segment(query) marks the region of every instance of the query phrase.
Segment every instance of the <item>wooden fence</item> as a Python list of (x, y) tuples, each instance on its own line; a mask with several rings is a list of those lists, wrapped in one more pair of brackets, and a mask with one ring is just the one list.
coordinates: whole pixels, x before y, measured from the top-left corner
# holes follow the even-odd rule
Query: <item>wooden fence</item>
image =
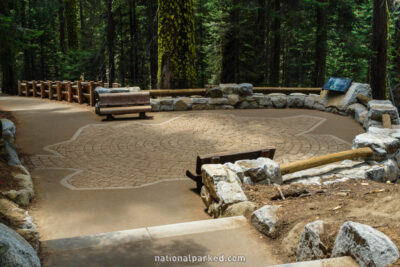
[[(95, 100), (94, 91), (96, 87), (109, 87), (108, 84), (104, 84), (101, 81), (97, 82), (89, 81), (91, 82), (82, 82), (78, 81), (74, 82), (66, 81), (26, 81), (22, 82), (18, 81), (18, 96), (29, 96), (45, 98), (61, 101), (76, 102), (80, 104), (87, 103), (93, 107), (95, 104)], [(322, 88), (308, 88), (286, 87), (254, 87), (254, 92), (267, 94), (272, 93), (283, 93), (287, 94), (294, 93), (312, 93), (319, 94)], [(164, 90), (142, 90), (149, 92), (151, 97), (180, 96), (187, 96), (198, 95), (203, 96), (207, 93), (205, 88), (201, 88), (197, 89), (186, 89)], [(119, 84), (113, 82), (112, 87), (114, 88), (119, 87)]]
[(103, 86), (103, 82), (84, 82), (76, 81), (78, 82), (60, 81), (26, 81), (22, 82), (18, 81), (18, 96), (31, 96), (35, 97), (48, 98), (52, 100), (65, 101), (72, 102), (76, 102), (80, 104), (87, 103), (93, 107), (95, 103), (94, 93), (94, 89), (99, 86)]

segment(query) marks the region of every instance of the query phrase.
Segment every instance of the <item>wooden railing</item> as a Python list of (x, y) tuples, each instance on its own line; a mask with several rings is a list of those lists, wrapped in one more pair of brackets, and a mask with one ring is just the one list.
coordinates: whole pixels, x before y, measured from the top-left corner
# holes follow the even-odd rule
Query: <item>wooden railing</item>
[[(18, 81), (18, 96), (29, 96), (45, 98), (61, 101), (76, 102), (80, 104), (87, 103), (93, 107), (95, 103), (94, 91), (96, 87), (109, 87), (108, 84), (104, 84), (101, 81), (97, 82), (89, 81), (91, 82), (83, 82), (77, 81), (73, 82), (67, 81), (26, 81), (22, 82)], [(294, 93), (314, 93), (319, 94), (322, 88), (308, 88), (286, 87), (254, 87), (254, 92), (267, 94), (272, 93), (283, 93), (287, 94)], [(200, 88), (198, 89), (185, 89), (163, 90), (148, 90), (151, 97), (170, 96), (189, 96), (198, 95), (203, 96), (207, 93), (205, 88)], [(112, 87), (114, 88), (119, 87), (119, 84), (113, 82)]]
[(87, 103), (93, 107), (95, 103), (94, 93), (94, 89), (99, 86), (103, 86), (103, 82), (92, 82), (94, 81), (86, 82), (82, 82), (78, 81), (74, 82), (66, 81), (26, 81), (22, 82), (18, 82), (18, 96), (29, 96), (45, 98), (61, 101), (76, 102), (80, 104)]

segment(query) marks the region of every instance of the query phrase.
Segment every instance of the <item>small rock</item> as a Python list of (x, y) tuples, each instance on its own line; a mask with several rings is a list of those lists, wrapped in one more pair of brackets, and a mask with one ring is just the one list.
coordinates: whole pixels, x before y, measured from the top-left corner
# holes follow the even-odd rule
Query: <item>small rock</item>
[(287, 106), (293, 108), (300, 108), (304, 106), (305, 96), (305, 94), (301, 93), (291, 93), (287, 98)]
[(349, 106), (347, 112), (351, 114), (357, 122), (358, 122), (362, 125), (363, 125), (366, 118), (367, 118), (368, 112), (367, 108), (363, 105), (359, 103), (356, 103)]
[(230, 205), (222, 212), (222, 216), (220, 217), (227, 217), (240, 216), (242, 215), (247, 217), (251, 215), (257, 208), (257, 206), (254, 202), (248, 201), (245, 201), (236, 203)]
[(209, 104), (209, 99), (207, 98), (192, 98), (192, 103), (195, 104)]
[(267, 107), (272, 107), (272, 101), (270, 97), (271, 96), (264, 96), (258, 100), (260, 101), (258, 102), (260, 106)]
[(383, 113), (384, 114), (389, 114), (391, 118), (393, 124), (398, 124), (399, 122), (399, 115), (396, 107), (392, 104), (390, 100), (372, 100), (368, 102), (368, 119), (373, 120), (381, 121)]
[(249, 83), (241, 83), (243, 84), (239, 84), (239, 89), (238, 91), (239, 95), (252, 95), (253, 93), (253, 85)]
[(269, 237), (274, 238), (276, 233), (276, 228), (278, 219), (277, 214), (278, 211), (281, 206), (274, 206), (266, 205), (261, 208), (253, 212), (251, 216), (251, 222), (256, 229), (260, 232), (268, 236)]
[(223, 181), (219, 181), (216, 187), (216, 192), (219, 202), (225, 205), (233, 204), (234, 203), (246, 201), (248, 200), (241, 187), (236, 183), (231, 183)]
[(240, 181), (239, 177), (232, 171), (229, 169), (220, 164), (206, 164), (202, 165), (202, 181), (209, 191), (211, 196), (218, 201), (218, 197), (216, 192), (216, 188), (217, 184), (221, 181), (223, 181), (231, 183), (239, 183)]
[(265, 180), (266, 183), (271, 183), (280, 184), (282, 183), (282, 179), (279, 164), (268, 158), (259, 158), (255, 160), (240, 160), (235, 162), (235, 164), (241, 167), (245, 175), (251, 178), (253, 182), (257, 183)]
[(242, 182), (243, 181), (244, 175), (244, 173), (241, 167), (235, 164), (228, 162), (223, 165), (224, 167), (229, 169), (235, 173), (239, 178)]
[(35, 251), (29, 243), (25, 240), (17, 233), (0, 222), (0, 237), (1, 235), (0, 244), (0, 266), (14, 266), (23, 267), (27, 266), (32, 267), (41, 267), (40, 261)]
[(207, 88), (206, 91), (206, 96), (209, 97), (214, 98), (218, 98), (223, 96), (223, 93), (220, 87), (215, 87), (211, 88)]
[(217, 105), (216, 107), (215, 105), (215, 110), (230, 110), (234, 109), (234, 107), (230, 105)]
[(192, 107), (193, 110), (210, 110), (214, 109), (214, 106), (207, 104), (193, 104)]
[[(396, 153), (400, 146), (400, 140), (386, 135), (366, 133), (362, 133), (364, 134), (357, 135), (353, 141), (353, 148), (369, 147), (373, 149), (375, 153), (374, 157), (381, 157), (383, 152), (390, 154)], [(379, 161), (383, 159), (381, 159), (375, 159)]]
[(239, 109), (249, 109), (250, 107), (250, 105), (248, 101), (242, 101), (238, 106)]
[(155, 112), (160, 111), (160, 101), (157, 99), (150, 99), (150, 103), (152, 108), (152, 111)]
[(399, 257), (399, 251), (395, 244), (384, 234), (367, 225), (357, 223), (349, 221), (343, 224), (335, 241), (332, 253), (332, 257), (351, 256), (354, 258), (361, 267), (378, 266), (386, 266), (395, 262)]
[(228, 97), (228, 102), (229, 100), (230, 105), (235, 106), (239, 101), (239, 96), (236, 94), (230, 94), (226, 97)]
[(220, 84), (219, 87), (223, 93), (223, 95), (227, 95), (234, 94), (238, 95), (239, 93), (239, 85), (237, 84)]
[(187, 97), (182, 97), (184, 98), (179, 98), (174, 100), (174, 111), (182, 111), (189, 110), (191, 107), (191, 99)]
[(212, 98), (209, 100), (209, 104), (212, 105), (229, 105), (229, 100), (226, 98)]
[(305, 95), (304, 103), (304, 107), (309, 109), (313, 109), (316, 102), (317, 104), (318, 100), (319, 102), (320, 96), (316, 94), (310, 94), (306, 96)]
[(321, 240), (320, 235), (324, 234), (324, 222), (319, 220), (320, 221), (315, 221), (306, 225), (299, 241), (296, 254), (296, 261), (308, 261), (322, 259), (326, 257), (327, 253), (327, 248), (325, 244)]
[(287, 96), (285, 94), (277, 93), (273, 93), (268, 95), (271, 99), (272, 103), (275, 108), (282, 108), (286, 107), (287, 100)]

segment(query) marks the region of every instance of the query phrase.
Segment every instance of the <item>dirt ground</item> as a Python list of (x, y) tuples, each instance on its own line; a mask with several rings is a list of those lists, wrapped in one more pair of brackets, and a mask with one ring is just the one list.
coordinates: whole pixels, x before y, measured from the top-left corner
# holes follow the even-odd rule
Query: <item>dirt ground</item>
[[(328, 246), (328, 253), (331, 253), (338, 230), (345, 221), (352, 221), (369, 225), (389, 236), (396, 245), (400, 248), (400, 211), (399, 207), (400, 197), (400, 184), (389, 184), (379, 183), (369, 180), (350, 180), (343, 183), (338, 183), (322, 186), (296, 184), (284, 185), (280, 187), (285, 199), (283, 200), (277, 188), (273, 185), (269, 186), (262, 185), (252, 186), (244, 186), (245, 192), (250, 200), (256, 202), (259, 207), (266, 205), (282, 205), (278, 213), (278, 229), (276, 238), (270, 240), (275, 248), (274, 253), (282, 258), (283, 262), (294, 262), (296, 258), (295, 254), (298, 241), (306, 223), (318, 220), (322, 220), (328, 223), (323, 242)], [(400, 260), (392, 265), (393, 266), (400, 266)]]

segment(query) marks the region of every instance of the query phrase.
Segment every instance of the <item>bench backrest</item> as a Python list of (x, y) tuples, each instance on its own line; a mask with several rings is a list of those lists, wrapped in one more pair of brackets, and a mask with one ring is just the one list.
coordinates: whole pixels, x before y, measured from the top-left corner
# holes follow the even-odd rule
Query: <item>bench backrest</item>
[(251, 159), (256, 159), (262, 157), (273, 159), (275, 152), (275, 148), (264, 148), (266, 149), (248, 151), (230, 152), (226, 152), (214, 154), (203, 155), (197, 157), (196, 166), (196, 172), (199, 176), (201, 173), (201, 166), (204, 164), (223, 164), (229, 162), (233, 163), (238, 160)]
[(108, 93), (98, 94), (98, 106), (101, 107), (124, 106), (139, 105), (149, 105), (150, 103), (150, 96), (148, 92), (131, 92), (129, 93)]

